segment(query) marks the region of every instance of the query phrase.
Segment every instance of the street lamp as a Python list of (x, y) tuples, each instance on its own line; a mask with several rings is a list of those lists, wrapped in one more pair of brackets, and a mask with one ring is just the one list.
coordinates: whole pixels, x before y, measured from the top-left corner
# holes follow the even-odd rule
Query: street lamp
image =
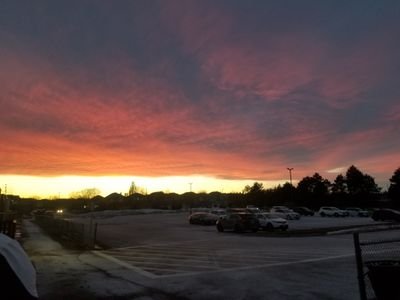
[(287, 168), (288, 172), (289, 170), (290, 183), (292, 186), (292, 170), (295, 168)]

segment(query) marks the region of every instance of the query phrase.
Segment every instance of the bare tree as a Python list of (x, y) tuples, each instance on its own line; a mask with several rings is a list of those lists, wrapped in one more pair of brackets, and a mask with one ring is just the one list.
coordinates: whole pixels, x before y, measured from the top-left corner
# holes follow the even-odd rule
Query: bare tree
[(88, 200), (93, 198), (101, 193), (99, 189), (95, 188), (88, 188), (78, 191), (77, 191), (70, 193), (70, 198), (77, 199), (83, 199)]

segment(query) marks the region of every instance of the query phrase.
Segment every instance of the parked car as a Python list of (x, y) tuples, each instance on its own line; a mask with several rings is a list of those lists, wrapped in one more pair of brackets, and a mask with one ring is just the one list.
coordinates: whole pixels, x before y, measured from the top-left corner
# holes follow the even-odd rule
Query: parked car
[(395, 221), (400, 222), (400, 211), (399, 211), (392, 209), (377, 209), (379, 210), (375, 210), (372, 215), (372, 219), (376, 221)]
[(259, 222), (260, 226), (263, 230), (268, 230), (279, 229), (285, 231), (288, 229), (288, 224), (287, 220), (276, 215), (269, 213), (257, 213), (256, 216)]
[(246, 208), (247, 211), (251, 213), (259, 213), (262, 211), (259, 208), (253, 205), (247, 205)]
[(299, 220), (301, 216), (300, 215), (300, 214), (293, 211), (287, 208), (282, 208), (274, 207), (269, 211), (272, 213), (280, 213), (284, 215), (285, 216), (284, 218), (288, 220)]
[(247, 208), (227, 208), (226, 211), (227, 214), (234, 213), (250, 213)]
[(306, 207), (294, 207), (292, 210), (295, 212), (299, 213), (300, 215), (309, 216), (313, 216), (315, 212), (310, 209)]
[(226, 215), (226, 210), (222, 208), (215, 208), (211, 210), (211, 213), (216, 215), (221, 216)]
[(345, 211), (335, 207), (321, 207), (319, 211), (319, 215), (322, 217), (329, 216), (340, 217), (344, 217), (350, 215)]
[(205, 212), (195, 212), (188, 217), (188, 220), (190, 224), (210, 225), (215, 225), (217, 220), (219, 219), (219, 216), (218, 215)]
[(217, 220), (216, 225), (218, 232), (222, 232), (226, 230), (232, 230), (236, 232), (240, 232), (247, 231), (257, 232), (260, 226), (257, 217), (252, 213), (241, 212), (237, 213), (231, 213), (221, 217)]
[(285, 206), (272, 206), (271, 210), (274, 209), (280, 209), (289, 210), (289, 208)]
[(350, 207), (345, 209), (349, 214), (349, 216), (356, 217), (367, 217), (369, 216), (369, 212), (366, 210), (362, 210), (361, 208), (354, 207)]

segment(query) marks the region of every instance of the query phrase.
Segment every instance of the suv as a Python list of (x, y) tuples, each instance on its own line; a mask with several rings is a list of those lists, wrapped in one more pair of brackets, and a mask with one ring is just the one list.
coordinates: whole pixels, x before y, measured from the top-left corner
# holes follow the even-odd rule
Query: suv
[(333, 207), (321, 207), (319, 211), (319, 215), (322, 217), (329, 216), (339, 217), (344, 217), (349, 215), (346, 211), (338, 209), (339, 208)]
[(257, 232), (260, 225), (258, 220), (255, 215), (251, 213), (240, 212), (238, 213), (233, 213), (223, 216), (217, 220), (216, 225), (218, 232), (222, 232), (225, 230), (232, 230), (236, 232), (240, 232), (247, 231)]

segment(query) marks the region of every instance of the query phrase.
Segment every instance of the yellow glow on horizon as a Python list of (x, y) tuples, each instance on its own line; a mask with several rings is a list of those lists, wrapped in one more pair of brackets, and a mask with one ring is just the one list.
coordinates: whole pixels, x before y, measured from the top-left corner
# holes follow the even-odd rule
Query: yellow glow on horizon
[(251, 180), (236, 180), (220, 179), (204, 176), (180, 176), (158, 177), (118, 176), (61, 176), (49, 177), (18, 175), (0, 175), (0, 187), (4, 194), (7, 185), (7, 194), (12, 194), (24, 197), (55, 198), (68, 198), (72, 192), (76, 192), (88, 188), (97, 188), (103, 197), (115, 192), (123, 194), (127, 193), (132, 182), (138, 187), (150, 194), (151, 193), (160, 191), (180, 194), (191, 191), (196, 193), (203, 192), (209, 193), (215, 191), (224, 193), (237, 192), (241, 192), (246, 185), (252, 185), (255, 181), (262, 182), (265, 188), (275, 187), (279, 184), (284, 184), (286, 180), (269, 181)]

